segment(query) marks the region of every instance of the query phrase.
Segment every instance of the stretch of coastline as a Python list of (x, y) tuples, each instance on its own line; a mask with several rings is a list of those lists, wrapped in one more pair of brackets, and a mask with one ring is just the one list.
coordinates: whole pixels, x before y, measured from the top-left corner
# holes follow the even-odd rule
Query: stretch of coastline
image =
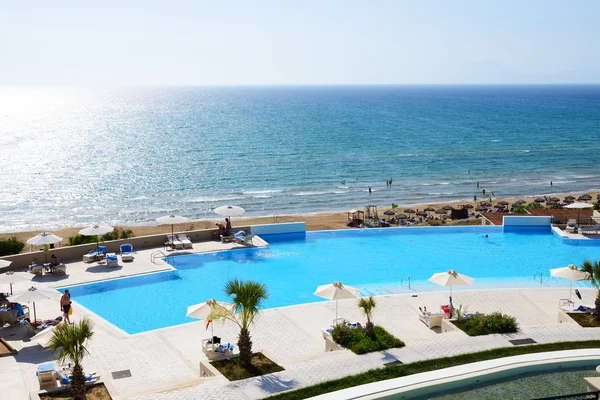
[[(286, 222), (306, 222), (308, 231), (330, 230), (347, 229), (348, 210), (340, 211), (306, 214), (274, 215), (255, 217), (242, 217), (232, 218), (233, 227), (238, 226), (256, 225)], [(449, 204), (454, 206), (470, 204), (475, 207), (482, 202), (489, 201), (489, 197), (479, 197), (477, 202), (470, 200), (447, 202), (437, 202), (406, 205), (400, 204), (393, 210), (397, 213), (404, 213), (404, 209), (422, 210), (428, 207), (439, 208)], [(216, 222), (223, 222), (223, 218), (215, 215), (215, 219), (201, 220), (191, 220), (185, 223), (173, 225), (176, 232), (207, 229), (215, 229)], [(139, 226), (119, 226), (115, 228), (132, 230), (134, 236), (142, 236), (171, 233), (171, 225), (141, 225)], [(49, 230), (64, 239), (62, 246), (67, 242), (68, 237), (76, 235), (83, 226)], [(14, 237), (23, 242), (44, 230), (31, 231), (15, 232), (0, 234), (2, 238)], [(579, 193), (557, 193), (551, 194), (563, 200), (567, 196), (572, 196), (576, 198), (584, 194), (591, 194), (590, 208), (600, 192), (590, 191)], [(500, 201), (505, 201), (511, 204), (520, 199), (529, 203), (539, 196), (522, 196), (524, 197), (492, 198), (492, 204), (496, 204)], [(382, 219), (384, 211), (392, 209), (391, 205), (377, 205), (378, 211)], [(364, 209), (364, 205), (357, 205), (356, 209)], [(28, 245), (23, 251), (29, 251)], [(449, 220), (448, 225), (453, 223)]]

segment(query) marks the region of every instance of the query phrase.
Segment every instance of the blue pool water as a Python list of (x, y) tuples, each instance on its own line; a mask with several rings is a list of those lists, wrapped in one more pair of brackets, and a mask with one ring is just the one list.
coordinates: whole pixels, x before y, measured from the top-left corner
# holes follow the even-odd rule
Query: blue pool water
[(70, 288), (74, 300), (131, 334), (193, 321), (185, 315), (187, 306), (212, 298), (227, 301), (222, 289), (226, 281), (233, 278), (256, 280), (267, 285), (270, 296), (264, 307), (271, 308), (318, 301), (323, 301), (312, 294), (317, 286), (339, 280), (345, 284), (361, 288), (363, 295), (375, 294), (404, 293), (409, 291), (407, 281), (410, 276), (412, 291), (448, 290), (426, 281), (434, 273), (452, 269), (476, 278), (473, 288), (507, 287), (539, 287), (539, 272), (543, 273), (543, 286), (568, 286), (568, 281), (549, 278), (549, 269), (568, 265), (572, 263), (579, 264), (585, 259), (600, 259), (600, 242), (587, 240), (587, 245), (564, 242), (547, 228), (515, 232), (503, 232), (501, 227), (459, 227), (379, 229), (314, 232), (298, 235), (263, 236), (271, 245), (267, 248), (251, 248), (221, 252), (170, 257), (165, 260), (177, 270), (85, 285)]

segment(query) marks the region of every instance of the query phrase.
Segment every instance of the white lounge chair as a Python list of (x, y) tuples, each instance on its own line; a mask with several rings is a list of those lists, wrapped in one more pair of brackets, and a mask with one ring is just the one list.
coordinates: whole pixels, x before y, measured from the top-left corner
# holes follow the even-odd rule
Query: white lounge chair
[(133, 246), (130, 244), (122, 244), (120, 247), (122, 261), (133, 261), (134, 257), (133, 256)]
[(179, 241), (181, 241), (182, 242), (183, 248), (193, 248), (193, 245), (191, 241), (187, 236), (186, 234), (179, 234), (178, 237)]
[(580, 232), (585, 234), (586, 232), (587, 234), (598, 233), (600, 230), (600, 224), (597, 224), (592, 227), (586, 227), (580, 228)]
[(167, 244), (171, 247), (177, 249), (183, 249), (183, 243), (179, 240), (176, 239), (174, 235), (167, 235)]
[(440, 313), (432, 314), (424, 314), (420, 313), (419, 316), (419, 320), (423, 322), (426, 326), (430, 328), (437, 327), (441, 327), (442, 321), (443, 320), (445, 315)]
[(236, 243), (243, 244), (252, 244), (252, 240), (255, 235), (251, 234), (252, 233), (247, 233), (244, 231), (240, 231), (234, 234), (234, 236)]
[(577, 227), (577, 220), (575, 219), (569, 219), (566, 226), (565, 231), (568, 232), (574, 232)]
[(118, 267), (118, 259), (116, 254), (114, 253), (109, 253), (106, 255), (107, 265), (109, 267)]

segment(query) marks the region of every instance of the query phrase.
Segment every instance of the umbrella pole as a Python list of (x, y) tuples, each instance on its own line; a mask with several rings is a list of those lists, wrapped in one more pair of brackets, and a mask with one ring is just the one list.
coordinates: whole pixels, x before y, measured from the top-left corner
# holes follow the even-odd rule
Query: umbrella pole
[(570, 290), (569, 297), (569, 301), (571, 301), (572, 291), (572, 287), (573, 281), (570, 281)]
[(36, 317), (36, 313), (35, 302), (33, 302), (34, 316), (34, 324), (31, 324), (35, 326), (36, 321), (37, 321)]
[(10, 284), (10, 289), (11, 297), (13, 295), (12, 284), (11, 282)]

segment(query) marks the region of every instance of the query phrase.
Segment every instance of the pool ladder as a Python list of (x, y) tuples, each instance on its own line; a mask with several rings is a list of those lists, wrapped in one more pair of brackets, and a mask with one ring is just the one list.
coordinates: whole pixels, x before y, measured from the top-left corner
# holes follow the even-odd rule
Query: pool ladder
[(157, 258), (159, 259), (165, 257), (167, 257), (167, 253), (166, 255), (163, 250), (157, 250), (151, 254), (151, 262), (155, 264), (159, 264), (158, 263), (156, 260)]

